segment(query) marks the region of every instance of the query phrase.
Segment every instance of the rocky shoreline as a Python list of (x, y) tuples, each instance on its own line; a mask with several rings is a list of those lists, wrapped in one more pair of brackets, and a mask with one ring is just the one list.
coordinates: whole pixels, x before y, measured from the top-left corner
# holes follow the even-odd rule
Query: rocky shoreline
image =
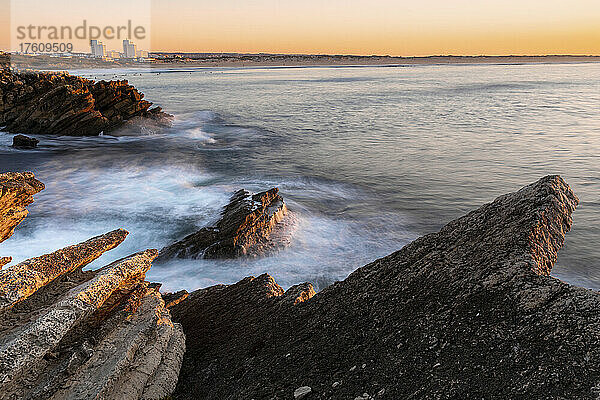
[[(597, 292), (569, 285), (549, 275), (572, 221), (578, 199), (561, 177), (549, 176), (514, 193), (507, 194), (450, 223), (436, 233), (421, 237), (397, 252), (356, 270), (346, 279), (316, 293), (309, 282), (283, 290), (270, 275), (252, 276), (232, 285), (219, 285), (187, 293), (159, 294), (158, 285), (145, 282), (144, 275), (157, 255), (155, 250), (145, 250), (95, 271), (82, 271), (81, 267), (124, 240), (128, 232), (117, 230), (65, 249), (0, 270), (0, 398), (23, 398), (184, 399), (348, 399), (455, 398), (598, 398), (600, 375), (600, 299)], [(30, 174), (5, 174), (0, 205), (9, 205), (18, 215), (43, 186)], [(277, 190), (254, 195), (238, 192), (231, 200), (252, 198), (263, 212), (278, 203)], [(4, 240), (20, 221), (5, 213), (0, 226), (7, 226)]]
[(115, 81), (95, 81), (71, 75), (64, 72), (48, 73), (29, 71), (17, 71), (7, 67), (0, 69), (0, 126), (5, 131), (11, 133), (40, 134), (48, 134), (72, 136), (95, 136), (103, 133), (107, 134), (123, 127), (131, 127), (140, 123), (147, 129), (159, 130), (170, 125), (173, 117), (158, 107), (151, 108), (152, 103), (143, 99), (144, 95), (125, 80)]
[[(157, 254), (156, 250), (146, 250), (116, 261), (95, 271), (82, 271), (83, 267), (120, 244), (128, 235), (127, 231), (119, 229), (72, 246), (13, 265), (0, 271), (0, 399), (163, 399), (171, 394), (175, 386), (185, 347), (185, 338), (180, 326), (173, 323), (158, 290), (161, 286), (144, 281), (145, 274)], [(3, 190), (0, 197), (0, 205), (17, 205), (17, 213), (24, 218), (24, 206), (32, 202), (31, 194), (44, 188), (31, 173), (1, 175)], [(9, 208), (0, 219), (0, 225), (7, 228), (1, 241), (9, 236), (20, 221), (10, 217), (10, 211), (14, 209)]]

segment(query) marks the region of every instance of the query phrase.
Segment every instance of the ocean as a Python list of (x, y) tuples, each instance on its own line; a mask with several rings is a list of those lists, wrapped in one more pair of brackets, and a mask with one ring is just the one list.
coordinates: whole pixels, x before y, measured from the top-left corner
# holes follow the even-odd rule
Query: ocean
[(152, 266), (147, 279), (162, 282), (165, 292), (236, 282), (246, 276), (268, 272), (284, 287), (310, 280), (320, 289), (345, 277), (357, 268), (398, 249), (423, 234), (436, 231), (452, 219), (549, 174), (561, 174), (582, 200), (552, 275), (570, 283), (596, 289), (600, 288), (600, 64), (540, 64), (532, 65), (450, 65), (440, 66), (223, 68), (71, 71), (95, 79), (128, 79), (151, 101), (176, 117), (172, 128), (157, 135), (143, 131), (133, 137), (117, 132), (94, 138), (35, 136), (41, 141), (38, 150), (11, 149), (12, 134), (0, 133), (1, 171), (33, 171), (46, 186), (29, 208), (30, 213), (11, 238), (0, 245), (0, 256), (12, 255), (15, 262), (63, 247), (120, 227), (132, 232), (125, 242), (88, 266), (93, 269), (139, 250), (161, 247), (215, 221), (232, 192), (241, 188), (257, 191), (279, 186), (291, 212), (286, 224), (291, 244), (269, 257), (233, 260), (177, 260)]

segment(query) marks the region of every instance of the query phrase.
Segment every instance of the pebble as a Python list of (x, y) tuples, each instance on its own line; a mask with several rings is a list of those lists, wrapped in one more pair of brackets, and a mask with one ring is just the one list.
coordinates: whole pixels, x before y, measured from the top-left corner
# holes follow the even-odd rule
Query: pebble
[(311, 387), (307, 386), (297, 388), (294, 392), (294, 399), (302, 399), (312, 391)]

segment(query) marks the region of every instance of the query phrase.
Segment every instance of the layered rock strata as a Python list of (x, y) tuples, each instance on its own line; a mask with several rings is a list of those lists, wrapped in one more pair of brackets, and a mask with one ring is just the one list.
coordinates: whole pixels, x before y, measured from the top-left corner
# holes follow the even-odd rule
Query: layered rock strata
[(12, 307), (55, 279), (76, 269), (81, 268), (99, 257), (105, 252), (118, 246), (128, 235), (127, 231), (120, 229), (92, 238), (85, 242), (58, 250), (52, 253), (29, 259), (0, 272), (0, 312)]
[(33, 203), (33, 195), (44, 189), (44, 184), (36, 179), (32, 172), (18, 173), (9, 172), (0, 174), (0, 242), (4, 241), (13, 234), (15, 227), (29, 214), (25, 207)]
[(144, 95), (126, 81), (101, 81), (97, 82), (65, 73), (18, 72), (9, 68), (2, 68), (0, 72), (0, 125), (4, 131), (17, 133), (65, 135), (70, 136), (93, 136), (114, 131), (129, 121), (140, 119), (154, 122), (156, 129), (170, 124), (172, 116), (163, 112), (160, 107), (151, 108), (152, 103), (142, 99)]
[(181, 322), (187, 337), (187, 349), (174, 399), (294, 399), (512, 398), (597, 398), (600, 392), (600, 298), (597, 292), (569, 285), (548, 275), (572, 223), (571, 215), (579, 201), (568, 186), (559, 176), (549, 176), (514, 193), (508, 194), (446, 225), (440, 232), (423, 236), (399, 251), (363, 267), (315, 295), (302, 288), (288, 289), (288, 297), (269, 275), (246, 279), (236, 284), (199, 290), (171, 309), (175, 320)]
[[(157, 254), (157, 250), (147, 250), (114, 262), (96, 271), (68, 270), (9, 309), (4, 309), (0, 316), (0, 399), (163, 399), (174, 390), (185, 347), (185, 338), (179, 325), (173, 324), (157, 287), (143, 280), (146, 273)], [(1, 272), (11, 274), (12, 267)], [(36, 260), (30, 260), (27, 265), (35, 265)]]
[(224, 208), (218, 222), (212, 227), (206, 227), (162, 249), (159, 256), (160, 261), (172, 258), (230, 258), (259, 255), (278, 246), (270, 240), (271, 233), (276, 225), (282, 220), (287, 210), (285, 203), (277, 187), (266, 191), (254, 194), (242, 189), (234, 193), (229, 202)]
[[(160, 285), (145, 282), (145, 275), (158, 252), (154, 250), (147, 250), (116, 261), (95, 271), (83, 271), (83, 267), (118, 245), (127, 237), (128, 231), (119, 229), (83, 242), (0, 270), (0, 399), (165, 399), (174, 390), (185, 349), (185, 337), (180, 326), (172, 323), (170, 315), (158, 290)], [(5, 215), (11, 210), (30, 203), (32, 191), (28, 186), (38, 187), (32, 174), (3, 174), (0, 183), (12, 190), (3, 193), (0, 211)], [(0, 266), (10, 262), (10, 258), (0, 258)]]

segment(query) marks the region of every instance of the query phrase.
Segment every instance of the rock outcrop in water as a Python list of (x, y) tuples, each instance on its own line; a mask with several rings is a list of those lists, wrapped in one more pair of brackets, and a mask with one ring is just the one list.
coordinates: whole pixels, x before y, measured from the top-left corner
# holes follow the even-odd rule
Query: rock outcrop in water
[(52, 134), (74, 136), (95, 136), (102, 132), (108, 133), (135, 119), (150, 121), (157, 127), (169, 125), (173, 117), (161, 111), (160, 107), (150, 108), (153, 103), (143, 100), (144, 95), (126, 81), (95, 81), (63, 73), (17, 72), (5, 67), (0, 72), (0, 126), (4, 126), (3, 130), (8, 132), (38, 134)]
[(517, 192), (503, 196), (473, 212), (446, 225), (440, 232), (421, 237), (397, 252), (359, 269), (346, 278), (313, 296), (308, 285), (284, 292), (269, 275), (246, 279), (234, 285), (199, 290), (171, 309), (175, 320), (181, 322), (187, 337), (187, 349), (174, 399), (289, 399), (293, 398), (316, 399), (535, 398), (597, 398), (600, 392), (600, 298), (597, 292), (575, 287), (548, 276), (572, 222), (571, 215), (579, 201), (561, 177), (550, 176)]
[(18, 173), (8, 173), (0, 174), (0, 243), (12, 235), (16, 226), (27, 216), (28, 212), (25, 207), (33, 202), (33, 195), (44, 189), (44, 184), (37, 180), (32, 172)]
[[(158, 290), (160, 285), (145, 282), (145, 274), (157, 254), (157, 250), (147, 250), (116, 261), (95, 271), (83, 271), (82, 268), (109, 250), (119, 245), (129, 233), (119, 229), (81, 243), (0, 270), (0, 399), (165, 399), (174, 389), (185, 349), (185, 338), (179, 324), (174, 324)], [(0, 205), (3, 213), (30, 203), (32, 194), (43, 187), (30, 173), (18, 174), (2, 174), (11, 191)]]
[(13, 140), (12, 147), (19, 149), (31, 149), (36, 148), (38, 143), (39, 143), (39, 140), (23, 135), (14, 135)]
[(254, 194), (242, 189), (236, 192), (224, 208), (220, 219), (214, 227), (206, 227), (161, 250), (159, 258), (163, 260), (171, 258), (229, 258), (258, 255), (278, 245), (269, 240), (273, 229), (277, 223), (281, 221), (287, 210), (285, 203), (277, 187), (267, 191)]

